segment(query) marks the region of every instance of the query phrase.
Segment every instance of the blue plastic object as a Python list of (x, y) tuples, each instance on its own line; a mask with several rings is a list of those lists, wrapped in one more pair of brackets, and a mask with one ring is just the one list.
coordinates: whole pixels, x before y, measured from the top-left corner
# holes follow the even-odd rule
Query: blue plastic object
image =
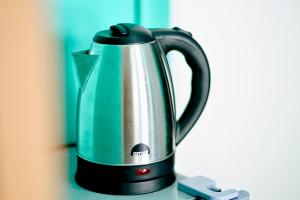
[(201, 176), (196, 177), (184, 179), (179, 181), (178, 185), (178, 189), (192, 196), (196, 197), (200, 197), (206, 200), (248, 200), (250, 197), (249, 193), (243, 190), (239, 191), (235, 190), (236, 189), (231, 189), (223, 191), (220, 189), (216, 187), (216, 183), (215, 181), (205, 177)]

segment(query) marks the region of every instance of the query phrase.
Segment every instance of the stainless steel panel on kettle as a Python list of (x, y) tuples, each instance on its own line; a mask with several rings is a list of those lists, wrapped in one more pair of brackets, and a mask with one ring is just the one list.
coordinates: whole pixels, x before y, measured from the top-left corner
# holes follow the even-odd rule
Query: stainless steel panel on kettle
[[(151, 43), (130, 45), (119, 45), (93, 44), (92, 50), (88, 55), (99, 55), (93, 61), (91, 72), (88, 72), (82, 83), (81, 94), (78, 113), (78, 152), (81, 157), (97, 163), (114, 165), (139, 164), (146, 164), (161, 160), (165, 158), (174, 152), (175, 144), (174, 136), (175, 132), (175, 118), (172, 105), (170, 98), (171, 95), (168, 81), (162, 55), (159, 55), (158, 47), (156, 41)], [(148, 146), (150, 152), (141, 156), (136, 155), (132, 156), (131, 151), (134, 146), (140, 144), (144, 144)], [(94, 59), (87, 55), (85, 59)], [(85, 62), (81, 62), (78, 64), (85, 64)], [(85, 66), (79, 69), (85, 69)]]
[[(80, 89), (78, 100), (77, 123), (77, 139), (78, 165), (76, 180), (81, 186), (94, 191), (115, 194), (137, 194), (155, 191), (171, 184), (174, 180), (174, 154), (176, 145), (183, 139), (199, 117), (205, 105), (208, 95), (210, 80), (208, 62), (202, 49), (189, 33), (178, 28), (170, 29), (146, 29), (140, 26), (132, 24), (118, 24), (96, 34), (90, 49), (73, 53)], [(166, 56), (170, 50), (179, 50), (185, 57), (187, 62), (192, 70), (192, 87), (191, 96), (186, 109), (180, 119), (176, 122), (175, 104), (172, 80)]]

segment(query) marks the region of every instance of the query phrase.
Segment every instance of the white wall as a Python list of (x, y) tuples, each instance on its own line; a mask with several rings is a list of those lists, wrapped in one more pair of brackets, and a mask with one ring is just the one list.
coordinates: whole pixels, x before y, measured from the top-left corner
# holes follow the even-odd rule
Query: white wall
[[(204, 112), (200, 119), (189, 135), (180, 145), (177, 150), (177, 172), (190, 176), (203, 175), (216, 179), (221, 187), (228, 188), (245, 189), (250, 192), (253, 200), (267, 200), (300, 199), (300, 135), (300, 15), (300, 1), (284, 0), (239, 0), (218, 1), (214, 0), (172, 0), (171, 5), (171, 16), (172, 24), (192, 32), (195, 39), (201, 44), (207, 55), (211, 66), (212, 83), (210, 96)], [(172, 65), (176, 90), (176, 97), (178, 110), (180, 113), (185, 105), (188, 93), (188, 73), (182, 57), (176, 58)]]

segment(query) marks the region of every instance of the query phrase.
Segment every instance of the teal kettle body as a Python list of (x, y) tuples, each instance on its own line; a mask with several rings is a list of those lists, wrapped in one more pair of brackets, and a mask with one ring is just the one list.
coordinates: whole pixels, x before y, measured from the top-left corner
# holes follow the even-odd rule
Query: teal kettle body
[[(208, 97), (210, 82), (210, 75), (208, 62), (202, 49), (189, 33), (178, 28), (168, 29), (147, 29), (135, 24), (124, 23), (111, 26), (109, 30), (99, 31), (94, 37), (90, 49), (72, 53), (80, 88), (78, 97), (77, 120), (77, 165), (76, 180), (79, 185), (87, 189), (97, 192), (111, 194), (139, 194), (153, 192), (164, 188), (170, 185), (175, 181), (174, 164), (174, 155), (176, 147), (192, 128), (202, 112)], [(172, 50), (177, 50), (183, 54), (192, 71), (191, 94), (187, 107), (178, 121), (176, 121), (174, 92), (171, 75), (166, 57), (167, 53)]]

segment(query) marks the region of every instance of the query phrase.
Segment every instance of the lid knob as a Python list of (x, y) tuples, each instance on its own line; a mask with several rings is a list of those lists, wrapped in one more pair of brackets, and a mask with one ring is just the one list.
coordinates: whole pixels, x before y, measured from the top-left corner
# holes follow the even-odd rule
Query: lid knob
[(123, 37), (128, 35), (129, 33), (129, 32), (126, 26), (125, 26), (121, 24), (117, 24), (117, 25), (110, 26), (111, 35), (117, 37)]
[(139, 25), (128, 23), (120, 23), (109, 27), (111, 28), (107, 30), (100, 31), (93, 37), (93, 42), (100, 44), (122, 45), (139, 44), (147, 43), (155, 41), (155, 39), (150, 29), (147, 29)]

